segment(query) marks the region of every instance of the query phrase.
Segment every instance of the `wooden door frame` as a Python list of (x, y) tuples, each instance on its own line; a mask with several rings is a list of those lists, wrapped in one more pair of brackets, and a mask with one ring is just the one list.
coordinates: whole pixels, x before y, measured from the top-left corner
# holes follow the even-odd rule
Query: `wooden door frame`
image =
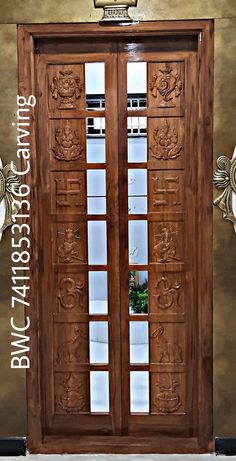
[[(32, 243), (34, 257), (31, 268), (31, 292), (28, 299), (31, 303), (30, 351), (29, 355), (31, 366), (27, 373), (27, 405), (28, 427), (27, 445), (30, 453), (177, 453), (199, 453), (213, 451), (212, 418), (213, 411), (212, 396), (213, 385), (212, 378), (213, 355), (212, 350), (212, 195), (211, 191), (212, 175), (213, 127), (213, 20), (191, 20), (189, 21), (164, 21), (135, 23), (128, 26), (102, 26), (96, 23), (19, 25), (18, 32), (19, 94), (26, 97), (35, 93), (34, 57), (35, 51), (35, 39), (59, 37), (59, 38), (78, 37), (90, 38), (133, 37), (190, 35), (198, 39), (198, 62), (199, 82), (198, 105), (199, 109), (198, 118), (197, 148), (198, 156), (198, 226), (204, 226), (205, 232), (199, 232), (198, 247), (198, 266), (199, 270), (198, 303), (199, 322), (197, 326), (198, 330), (199, 358), (198, 364), (199, 382), (198, 399), (199, 419), (197, 433), (187, 438), (177, 438), (165, 436), (155, 438), (146, 436), (141, 440), (133, 436), (85, 437), (63, 437), (43, 435), (43, 427), (41, 401), (39, 347), (39, 311), (35, 294), (38, 277), (38, 262), (40, 257), (37, 250), (37, 221), (33, 206), (31, 211)], [(31, 200), (33, 205), (37, 204), (37, 187), (35, 171), (36, 143), (35, 110), (32, 110), (31, 147), (32, 169), (25, 179), (31, 188)]]

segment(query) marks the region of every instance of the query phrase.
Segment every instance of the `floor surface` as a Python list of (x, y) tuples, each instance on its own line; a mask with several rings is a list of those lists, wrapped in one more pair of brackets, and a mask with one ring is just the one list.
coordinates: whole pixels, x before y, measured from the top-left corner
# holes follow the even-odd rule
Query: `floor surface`
[(90, 461), (145, 461), (210, 461), (227, 461), (236, 460), (236, 456), (227, 457), (223, 456), (218, 456), (207, 454), (205, 455), (28, 455), (25, 457), (0, 457), (0, 461), (25, 461)]

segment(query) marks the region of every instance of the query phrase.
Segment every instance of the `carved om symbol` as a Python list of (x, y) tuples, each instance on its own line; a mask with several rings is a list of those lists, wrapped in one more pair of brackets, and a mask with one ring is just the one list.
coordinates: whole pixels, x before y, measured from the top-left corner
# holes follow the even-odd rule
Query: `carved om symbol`
[(63, 308), (68, 309), (68, 310), (73, 309), (76, 305), (78, 303), (80, 307), (83, 307), (83, 292), (84, 284), (81, 280), (77, 282), (71, 278), (67, 277), (66, 277), (61, 280), (60, 285), (58, 297)]

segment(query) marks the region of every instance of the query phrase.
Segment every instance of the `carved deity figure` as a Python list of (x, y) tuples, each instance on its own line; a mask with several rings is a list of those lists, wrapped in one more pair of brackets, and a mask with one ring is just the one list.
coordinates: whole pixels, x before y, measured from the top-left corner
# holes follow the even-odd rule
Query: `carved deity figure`
[(156, 234), (155, 237), (157, 241), (156, 245), (154, 246), (153, 253), (156, 258), (157, 262), (163, 263), (168, 262), (175, 261), (179, 261), (179, 259), (176, 255), (177, 250), (175, 241), (173, 239), (173, 235), (178, 233), (177, 232), (171, 228), (163, 227), (160, 234)]
[(79, 136), (77, 131), (72, 129), (71, 123), (67, 120), (62, 130), (58, 127), (55, 131), (55, 139), (57, 143), (52, 150), (54, 153), (56, 159), (64, 161), (79, 160), (82, 156), (82, 152), (83, 150), (80, 144)]
[[(71, 229), (66, 229), (65, 232), (58, 232), (57, 250), (57, 254), (61, 262), (66, 263), (71, 263), (75, 261), (83, 261), (83, 259), (80, 255), (80, 246), (79, 239), (80, 241), (79, 229), (75, 230)], [(63, 237), (60, 236), (62, 235)]]
[[(21, 207), (19, 200), (19, 196), (14, 195), (19, 193), (19, 189), (21, 182), (19, 177), (12, 169), (10, 163), (4, 167), (0, 158), (0, 241), (2, 236), (2, 232), (9, 226), (15, 222), (15, 216), (19, 211)], [(15, 172), (18, 169), (14, 166)]]
[(151, 148), (152, 153), (152, 157), (163, 160), (175, 159), (180, 156), (180, 152), (182, 148), (182, 144), (179, 140), (178, 134), (175, 128), (171, 128), (169, 123), (167, 119), (163, 119), (161, 123), (161, 128), (158, 127), (154, 129), (153, 136), (155, 142)]
[(69, 340), (65, 341), (58, 347), (57, 352), (56, 363), (60, 364), (64, 363), (65, 364), (77, 363), (81, 361), (81, 348), (82, 342), (88, 337), (82, 333), (81, 332), (79, 328), (75, 328), (73, 336)]
[(165, 332), (164, 328), (162, 324), (159, 324), (157, 329), (152, 333), (152, 339), (156, 340), (156, 345), (158, 353), (158, 362), (165, 363), (183, 363), (183, 355), (182, 348), (177, 344), (173, 342), (168, 341), (168, 339), (164, 336)]
[(73, 374), (69, 374), (64, 380), (61, 384), (63, 391), (61, 395), (59, 396), (58, 401), (59, 406), (66, 412), (71, 413), (85, 410), (86, 402), (84, 393), (83, 384), (79, 382), (77, 377)]
[(176, 391), (176, 389), (179, 385), (178, 381), (172, 379), (171, 374), (165, 373), (160, 373), (160, 379), (157, 381), (156, 386), (158, 388), (158, 392), (155, 397), (154, 405), (156, 406), (158, 412), (165, 414), (174, 413), (181, 405), (180, 397)]
[(76, 108), (75, 104), (76, 100), (81, 96), (82, 88), (82, 84), (80, 78), (74, 74), (72, 70), (59, 71), (60, 77), (53, 77), (53, 81), (51, 85), (50, 84), (50, 89), (52, 93), (53, 98), (57, 100), (60, 96), (60, 103), (58, 108), (59, 110), (64, 109), (74, 109)]
[[(161, 95), (162, 99), (158, 107), (177, 107), (173, 102), (173, 98), (180, 96), (182, 88), (182, 82), (178, 74), (179, 73), (173, 74), (173, 70), (169, 63), (165, 63), (164, 69), (159, 69), (159, 72), (153, 76), (152, 80), (149, 85), (152, 96), (156, 98), (158, 93)], [(174, 96), (173, 94), (174, 91)]]
[(173, 309), (182, 307), (179, 304), (179, 289), (181, 288), (181, 284), (177, 281), (171, 283), (168, 279), (166, 275), (162, 274), (162, 276), (157, 282), (155, 287), (157, 294), (153, 295), (156, 300), (158, 307), (165, 310), (166, 309), (173, 308)]

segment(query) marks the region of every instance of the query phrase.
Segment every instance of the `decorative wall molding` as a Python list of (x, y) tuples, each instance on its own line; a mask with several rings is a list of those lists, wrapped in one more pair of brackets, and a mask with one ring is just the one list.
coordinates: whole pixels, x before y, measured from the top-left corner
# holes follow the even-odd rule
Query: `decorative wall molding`
[(221, 195), (214, 200), (214, 204), (223, 212), (223, 218), (230, 221), (234, 224), (235, 234), (236, 232), (236, 145), (234, 151), (231, 161), (227, 156), (220, 156), (217, 160), (217, 166), (218, 168), (214, 174), (213, 179), (215, 187), (219, 189), (223, 189)]
[(129, 23), (133, 21), (133, 19), (129, 16), (128, 9), (131, 6), (135, 7), (137, 4), (138, 0), (123, 0), (125, 1), (119, 0), (94, 0), (95, 7), (98, 8), (103, 8), (104, 11), (103, 16), (100, 22), (125, 22)]
[[(0, 242), (1, 240), (3, 231), (9, 226), (15, 222), (14, 216), (18, 213), (21, 207), (18, 204), (14, 203), (14, 200), (18, 200), (19, 198), (15, 196), (13, 192), (18, 192), (21, 182), (19, 176), (11, 169), (11, 165), (7, 164), (4, 168), (0, 157)], [(16, 166), (13, 167), (17, 170)]]

